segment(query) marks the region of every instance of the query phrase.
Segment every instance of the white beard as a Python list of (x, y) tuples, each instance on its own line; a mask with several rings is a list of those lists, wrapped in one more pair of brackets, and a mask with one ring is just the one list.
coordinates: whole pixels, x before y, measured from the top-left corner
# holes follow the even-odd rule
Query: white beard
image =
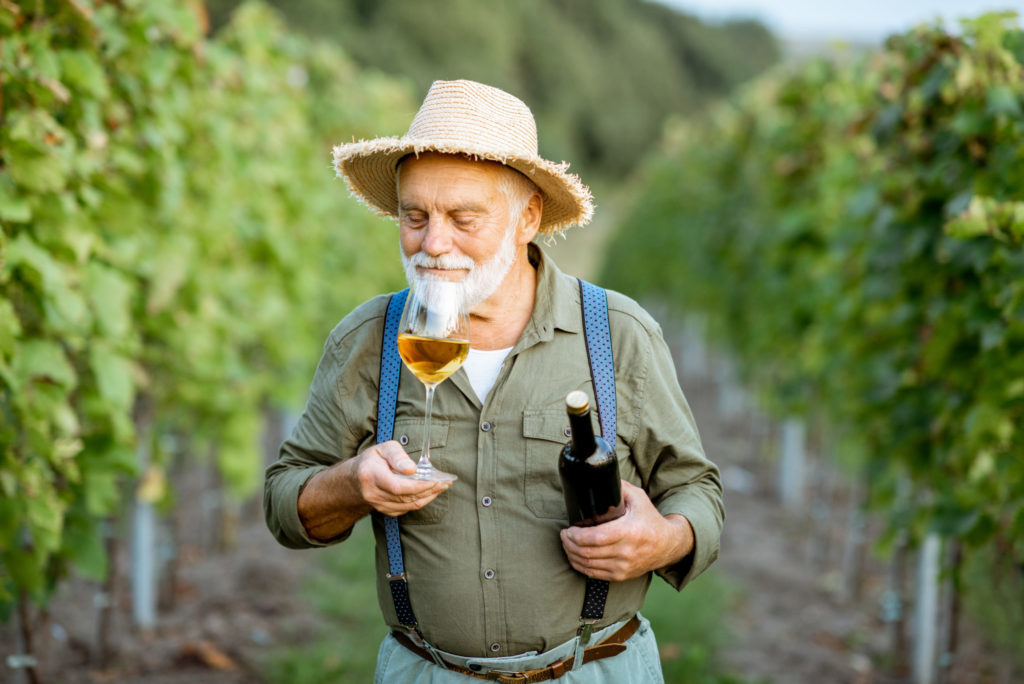
[(421, 281), (436, 279), (433, 275), (422, 276), (417, 272), (417, 267), (437, 269), (468, 270), (467, 274), (462, 280), (458, 281), (466, 310), (472, 312), (495, 292), (509, 272), (515, 258), (515, 229), (509, 228), (506, 232), (497, 251), (489, 260), (482, 264), (478, 264), (469, 256), (444, 255), (432, 257), (421, 250), (408, 258), (402, 251), (403, 265), (408, 283), (414, 288)]

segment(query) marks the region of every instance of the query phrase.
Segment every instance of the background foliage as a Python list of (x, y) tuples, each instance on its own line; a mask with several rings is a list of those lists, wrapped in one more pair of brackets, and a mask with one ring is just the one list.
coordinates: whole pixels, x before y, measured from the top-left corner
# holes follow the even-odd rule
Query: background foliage
[[(622, 179), (660, 135), (663, 119), (671, 113), (694, 113), (710, 99), (724, 96), (736, 85), (760, 73), (780, 57), (776, 40), (761, 23), (739, 20), (709, 24), (658, 3), (638, 0), (501, 0), (483, 3), (472, 0), (436, 0), (428, 3), (399, 0), (305, 0), (301, 2), (271, 0), (293, 26), (342, 45), (359, 65), (410, 79), (416, 93), (423, 94), (434, 79), (472, 78), (507, 90), (529, 103), (537, 118), (542, 155), (555, 160), (568, 159), (585, 179), (597, 174)], [(209, 5), (215, 26), (226, 18), (238, 0), (210, 0)]]
[[(165, 436), (171, 435), (192, 458), (216, 457), (228, 487), (237, 495), (253, 491), (262, 466), (258, 444), (264, 407), (273, 402), (300, 402), (325, 334), (355, 303), (402, 282), (388, 225), (343, 197), (344, 188), (330, 171), (330, 145), (345, 135), (403, 126), (411, 106), (407, 87), (391, 78), (358, 70), (337, 48), (294, 36), (262, 5), (245, 6), (213, 41), (204, 37), (206, 14), (199, 2), (163, 3), (136, 1), (97, 5), (55, 1), (0, 4), (3, 73), (0, 148), (0, 613), (6, 614), (19, 591), (43, 603), (71, 566), (97, 579), (106, 573), (100, 523), (118, 510), (140, 475), (136, 496), (152, 500), (164, 497)], [(139, 445), (153, 453), (144, 473), (136, 472)]]
[(974, 547), (996, 547), (1001, 574), (1024, 573), (1024, 432), (1024, 191), (1024, 34), (1013, 14), (989, 14), (964, 23), (962, 34), (927, 26), (890, 38), (883, 50), (852, 66), (816, 62), (764, 78), (698, 123), (679, 124), (637, 183), (639, 199), (609, 251), (605, 271), (609, 282), (637, 295), (663, 298), (684, 314), (705, 314), (715, 339), (735, 352), (745, 376), (778, 412), (825, 418), (833, 447), (843, 461), (866, 476), (873, 504), (887, 513), (893, 531), (909, 529), (914, 540), (931, 531)]

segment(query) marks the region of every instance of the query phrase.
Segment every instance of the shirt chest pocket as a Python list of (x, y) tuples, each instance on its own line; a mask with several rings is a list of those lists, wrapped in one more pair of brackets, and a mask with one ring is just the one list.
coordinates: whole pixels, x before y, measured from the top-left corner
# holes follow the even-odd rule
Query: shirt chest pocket
[[(425, 422), (422, 418), (401, 418), (395, 420), (393, 433), (394, 437), (410, 456), (414, 462), (418, 461), (422, 452)], [(424, 507), (418, 510), (408, 512), (401, 517), (401, 524), (422, 524), (437, 523), (444, 519), (449, 507), (449, 491), (444, 491)], [(432, 418), (430, 433), (430, 460), (435, 467), (446, 472), (452, 472), (445, 450), (449, 428), (448, 420)]]
[(569, 439), (568, 421), (564, 410), (528, 410), (524, 411), (523, 424), (523, 434), (526, 447), (523, 490), (526, 506), (536, 517), (568, 521), (558, 468), (559, 455), (563, 446)]

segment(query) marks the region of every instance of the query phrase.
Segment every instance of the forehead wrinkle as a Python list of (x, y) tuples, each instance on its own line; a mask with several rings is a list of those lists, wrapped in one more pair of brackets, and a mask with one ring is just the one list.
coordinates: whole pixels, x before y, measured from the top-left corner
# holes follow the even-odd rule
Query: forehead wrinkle
[[(456, 200), (451, 206), (443, 209), (446, 213), (478, 213), (485, 214), (490, 213), (491, 209), (486, 204), (472, 200), (460, 201)], [(414, 200), (403, 200), (399, 202), (399, 210), (403, 212), (418, 210), (423, 211), (421, 203)]]

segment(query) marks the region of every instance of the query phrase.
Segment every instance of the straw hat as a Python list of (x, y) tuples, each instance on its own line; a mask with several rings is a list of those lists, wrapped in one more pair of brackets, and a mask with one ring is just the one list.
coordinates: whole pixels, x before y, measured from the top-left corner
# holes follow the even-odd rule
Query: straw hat
[(537, 185), (545, 199), (539, 232), (561, 232), (573, 225), (584, 225), (591, 219), (593, 208), (591, 193), (576, 175), (567, 172), (568, 162), (558, 164), (538, 157), (536, 125), (530, 109), (519, 99), (499, 89), (468, 80), (434, 81), (406, 134), (402, 138), (388, 137), (341, 144), (333, 149), (334, 166), (339, 176), (344, 178), (353, 194), (379, 214), (397, 217), (396, 175), (398, 162), (406, 155), (427, 152), (458, 154), (502, 163), (522, 173)]

